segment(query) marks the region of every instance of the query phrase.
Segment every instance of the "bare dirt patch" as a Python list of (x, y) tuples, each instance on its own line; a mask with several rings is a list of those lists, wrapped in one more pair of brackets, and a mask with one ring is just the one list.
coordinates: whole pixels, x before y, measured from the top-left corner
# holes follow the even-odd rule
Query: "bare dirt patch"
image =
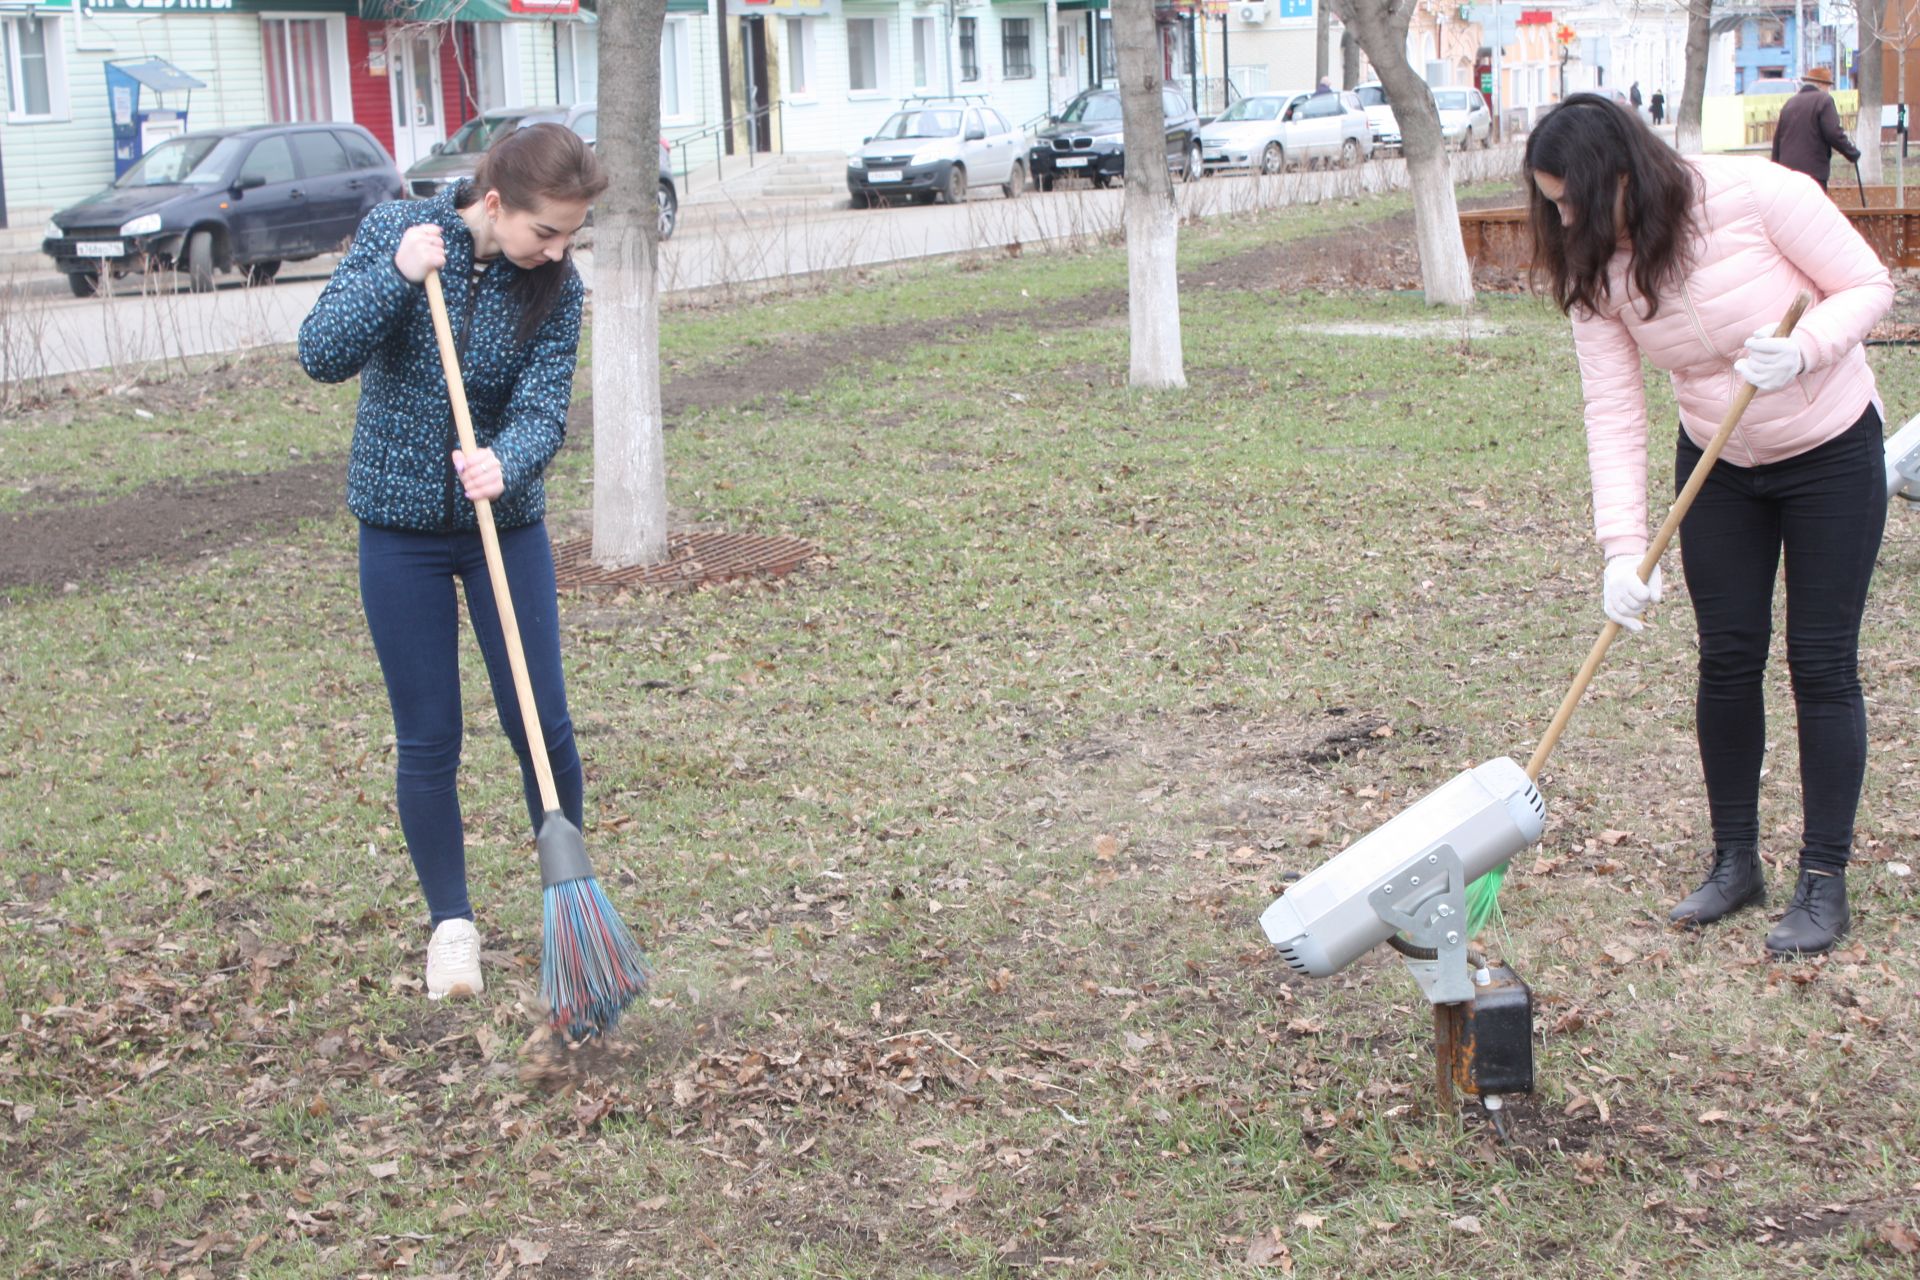
[(170, 481), (102, 501), (75, 501), (0, 518), (0, 593), (37, 588), (57, 590), (100, 582), (115, 573), (137, 567), (179, 565), (264, 537), (279, 536), (296, 521), (339, 512), (343, 499), (344, 461), (332, 459), (272, 472), (190, 482)]

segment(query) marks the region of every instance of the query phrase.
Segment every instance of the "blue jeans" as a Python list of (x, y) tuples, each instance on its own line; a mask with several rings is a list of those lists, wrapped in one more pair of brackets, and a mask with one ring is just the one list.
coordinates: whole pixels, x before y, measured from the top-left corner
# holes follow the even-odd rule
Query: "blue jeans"
[[(1680, 527), (1681, 554), (1699, 636), (1698, 737), (1716, 847), (1758, 847), (1758, 797), (1766, 740), (1763, 680), (1772, 634), (1774, 590), (1784, 558), (1786, 574), (1786, 649), (1797, 716), (1803, 813), (1802, 863), (1823, 870), (1843, 870), (1849, 860), (1867, 753), (1865, 705), (1857, 667), (1860, 628), (1887, 512), (1881, 418), (1871, 404), (1848, 431), (1798, 456), (1749, 468), (1718, 461)], [(1703, 454), (1682, 431), (1677, 449), (1676, 488), (1683, 486)]]
[[(361, 524), (358, 554), (363, 605), (387, 689), (395, 725), (397, 802), (403, 832), (434, 925), (451, 918), (473, 918), (467, 891), (462, 820), (455, 783), (462, 745), (456, 578), (464, 585), (468, 610), (488, 673), (499, 719), (519, 759), (528, 811), (536, 832), (544, 816), (479, 533), (428, 534)], [(499, 541), (554, 780), (565, 817), (582, 826), (582, 771), (567, 709), (559, 639), (557, 596), (550, 544), (544, 523), (499, 532)]]

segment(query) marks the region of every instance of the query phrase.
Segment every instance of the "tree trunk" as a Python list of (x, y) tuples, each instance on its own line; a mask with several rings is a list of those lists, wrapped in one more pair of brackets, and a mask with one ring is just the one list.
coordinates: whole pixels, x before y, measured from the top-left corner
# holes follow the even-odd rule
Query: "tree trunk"
[(1353, 90), (1360, 81), (1361, 71), (1361, 52), (1359, 44), (1350, 29), (1343, 29), (1341, 37), (1342, 67), (1342, 86), (1344, 90)]
[(1711, 31), (1712, 0), (1688, 0), (1688, 32), (1686, 44), (1683, 89), (1676, 118), (1676, 151), (1687, 155), (1700, 154), (1702, 150), (1702, 117)]
[(1316, 85), (1330, 76), (1330, 55), (1331, 11), (1327, 4), (1319, 3), (1316, 7)]
[(1424, 80), (1410, 66), (1406, 53), (1408, 28), (1415, 4), (1409, 0), (1337, 0), (1334, 7), (1371, 62), (1400, 127), (1415, 207), (1416, 238), (1426, 300), (1430, 305), (1469, 306), (1473, 300), (1472, 275), (1461, 234), (1450, 166), (1445, 150), (1436, 104)]
[(667, 558), (667, 509), (659, 353), (658, 210), (660, 110), (660, 51), (667, 0), (625, 0), (601, 7), (598, 36), (601, 66), (619, 73), (601, 76), (597, 149), (612, 182), (594, 208), (595, 283), (592, 313), (592, 376), (594, 423), (593, 559), (607, 565), (655, 564)]
[(1161, 45), (1152, 0), (1112, 0), (1113, 24), (1117, 49), (1126, 160), (1124, 213), (1129, 266), (1130, 386), (1150, 389), (1181, 388), (1186, 385), (1183, 367), (1176, 255), (1178, 226), (1167, 153)]
[(1884, 102), (1883, 46), (1880, 35), (1886, 0), (1855, 0), (1859, 44), (1856, 86), (1858, 91), (1859, 111), (1854, 131), (1855, 142), (1862, 154), (1859, 164), (1861, 182), (1878, 185), (1882, 182), (1881, 109)]

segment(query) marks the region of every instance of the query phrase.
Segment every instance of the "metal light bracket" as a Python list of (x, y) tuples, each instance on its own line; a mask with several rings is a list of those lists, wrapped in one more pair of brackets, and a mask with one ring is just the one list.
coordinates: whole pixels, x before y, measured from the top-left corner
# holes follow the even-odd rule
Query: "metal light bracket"
[(1463, 1003), (1475, 998), (1468, 958), (1466, 878), (1461, 860), (1453, 847), (1442, 843), (1422, 852), (1370, 892), (1366, 901), (1380, 919), (1405, 936), (1415, 946), (1432, 951), (1432, 959), (1407, 957), (1406, 965), (1432, 1005)]

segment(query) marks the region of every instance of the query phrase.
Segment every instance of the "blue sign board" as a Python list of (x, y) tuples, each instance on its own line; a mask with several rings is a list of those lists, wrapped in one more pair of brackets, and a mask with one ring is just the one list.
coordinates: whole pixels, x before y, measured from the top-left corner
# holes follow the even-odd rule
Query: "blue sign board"
[(1315, 15), (1315, 0), (1279, 0), (1279, 18), (1284, 19), (1312, 19)]

